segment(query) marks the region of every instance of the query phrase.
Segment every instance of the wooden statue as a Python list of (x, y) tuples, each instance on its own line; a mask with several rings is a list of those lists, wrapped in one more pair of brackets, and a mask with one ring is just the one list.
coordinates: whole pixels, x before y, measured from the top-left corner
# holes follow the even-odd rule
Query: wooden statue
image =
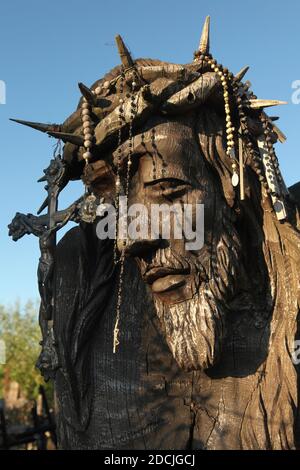
[[(286, 139), (264, 108), (282, 103), (274, 100), (258, 100), (243, 79), (248, 67), (235, 76), (213, 58), (209, 51), (209, 21), (207, 17), (200, 42), (191, 64), (179, 65), (148, 59), (133, 60), (119, 35), (116, 39), (122, 63), (89, 88), (80, 83), (82, 97), (77, 109), (61, 126), (19, 121), (63, 141), (65, 145), (58, 169), (62, 171), (61, 179), (46, 177), (48, 188), (48, 215), (18, 215), (10, 227), (10, 233), (16, 240), (25, 233), (33, 233), (40, 238), (42, 255), (39, 272), (42, 303), (40, 319), (43, 333), (44, 357), (39, 363), (46, 377), (54, 380), (58, 405), (57, 422), (59, 445), (65, 449), (294, 449), (300, 447), (298, 337), (300, 251), (299, 220), (299, 186), (286, 189), (273, 145)], [(152, 204), (205, 204), (204, 242), (200, 249), (187, 250), (184, 238), (143, 236), (137, 239), (99, 239), (97, 228), (105, 216), (98, 204), (114, 204), (119, 213), (119, 196), (127, 197), (129, 205), (140, 204), (150, 210)], [(82, 178), (86, 188), (83, 197), (65, 211), (57, 211), (57, 196), (69, 180)], [(53, 234), (69, 220), (75, 220), (79, 225), (68, 232), (56, 246)]]

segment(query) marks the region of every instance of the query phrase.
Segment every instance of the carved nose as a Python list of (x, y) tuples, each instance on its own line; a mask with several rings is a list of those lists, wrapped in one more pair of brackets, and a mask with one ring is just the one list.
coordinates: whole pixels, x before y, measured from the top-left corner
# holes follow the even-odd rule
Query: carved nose
[(133, 240), (127, 239), (124, 246), (123, 240), (118, 240), (117, 245), (119, 251), (123, 251), (125, 246), (125, 254), (128, 256), (137, 257), (135, 256), (141, 257), (147, 254), (152, 251), (156, 250), (163, 247), (166, 241), (161, 239), (143, 239)]

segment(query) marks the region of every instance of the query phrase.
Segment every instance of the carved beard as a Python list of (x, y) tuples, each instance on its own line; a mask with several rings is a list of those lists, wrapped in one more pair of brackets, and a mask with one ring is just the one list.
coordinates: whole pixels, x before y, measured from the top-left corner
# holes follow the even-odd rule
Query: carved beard
[(205, 369), (214, 365), (220, 354), (224, 332), (223, 315), (221, 310), (211, 293), (205, 286), (201, 285), (198, 293), (193, 299), (184, 301), (180, 303), (172, 305), (164, 305), (159, 301), (155, 300), (157, 311), (164, 328), (165, 336), (169, 347), (175, 359), (180, 367), (186, 370)]
[[(168, 345), (175, 359), (180, 367), (186, 370), (206, 369), (216, 364), (221, 354), (225, 331), (226, 303), (235, 292), (240, 260), (240, 243), (236, 232), (233, 227), (227, 227), (215, 245), (215, 261), (211, 266), (211, 273), (209, 281), (201, 282), (197, 292), (192, 299), (171, 305), (164, 304), (158, 297), (154, 300), (158, 316)], [(204, 268), (198, 258), (192, 270), (198, 269), (198, 273)]]

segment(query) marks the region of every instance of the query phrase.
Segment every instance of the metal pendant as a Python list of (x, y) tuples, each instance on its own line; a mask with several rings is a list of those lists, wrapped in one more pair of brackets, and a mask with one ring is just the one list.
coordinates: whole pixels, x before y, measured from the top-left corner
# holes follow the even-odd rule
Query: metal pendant
[(239, 177), (237, 173), (234, 173), (232, 176), (232, 183), (233, 187), (234, 187), (238, 186), (239, 182)]
[(80, 219), (84, 222), (88, 223), (92, 223), (95, 221), (97, 214), (97, 206), (98, 208), (97, 200), (96, 196), (92, 193), (84, 197), (84, 199), (81, 204), (79, 212)]

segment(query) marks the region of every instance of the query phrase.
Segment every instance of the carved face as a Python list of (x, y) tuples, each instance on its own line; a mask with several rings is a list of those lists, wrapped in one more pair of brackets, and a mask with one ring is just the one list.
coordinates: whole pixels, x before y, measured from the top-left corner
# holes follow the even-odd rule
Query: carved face
[[(196, 250), (187, 250), (187, 239), (184, 232), (182, 238), (176, 237), (173, 223), (168, 238), (163, 237), (163, 222), (158, 223), (160, 239), (151, 237), (151, 226), (147, 231), (141, 230), (144, 237), (127, 242), (126, 253), (136, 258), (143, 278), (151, 290), (166, 339), (173, 354), (180, 366), (187, 369), (206, 368), (215, 363), (221, 350), (224, 322), (223, 305), (229, 294), (229, 285), (233, 286), (234, 282), (227, 279), (236, 275), (238, 260), (238, 241), (235, 237), (235, 232), (230, 222), (230, 210), (222, 198), (217, 182), (206, 164), (198, 142), (189, 121), (161, 123), (134, 139), (133, 169), (128, 198), (128, 206), (135, 204), (143, 204), (150, 215), (153, 204), (178, 205), (182, 208), (186, 203), (196, 207), (196, 203), (204, 205), (204, 246)], [(197, 223), (195, 209), (191, 213), (191, 223), (195, 227)], [(223, 224), (226, 215), (226, 230)], [(126, 143), (122, 149), (126, 154)], [(147, 222), (154, 223), (149, 217)]]
[[(129, 207), (135, 204), (142, 204), (146, 209), (149, 216), (147, 222), (147, 230), (142, 226), (141, 237), (137, 240), (128, 240), (127, 253), (137, 257), (144, 280), (150, 286), (154, 296), (159, 298), (163, 303), (171, 304), (192, 298), (199, 285), (199, 272), (195, 265), (195, 261), (201, 253), (202, 259), (208, 260), (207, 250), (211, 240), (212, 218), (211, 216), (215, 202), (214, 185), (205, 165), (196, 142), (192, 135), (192, 131), (187, 125), (176, 123), (164, 123), (159, 125), (144, 133), (143, 142), (138, 142), (134, 147), (134, 158), (137, 162), (136, 169), (131, 180), (128, 202)], [(192, 227), (196, 228), (196, 203), (205, 205), (205, 234), (206, 242), (204, 247), (197, 251), (189, 251), (186, 247), (187, 240), (183, 225), (178, 235), (175, 230), (176, 214), (170, 211), (170, 229), (165, 231), (168, 220), (160, 214), (155, 214), (154, 209), (164, 204), (167, 208), (176, 207), (184, 209), (184, 204), (190, 204), (191, 210), (189, 214)], [(201, 274), (205, 277), (205, 271)]]

